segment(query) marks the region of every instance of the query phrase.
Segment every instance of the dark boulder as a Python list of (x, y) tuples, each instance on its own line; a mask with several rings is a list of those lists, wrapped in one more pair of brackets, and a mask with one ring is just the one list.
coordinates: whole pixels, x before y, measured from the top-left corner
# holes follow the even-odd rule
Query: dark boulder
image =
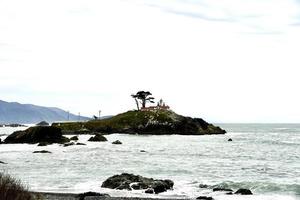
[(229, 141), (233, 141), (230, 137), (228, 140)]
[(0, 161), (0, 164), (8, 164), (2, 161)]
[(200, 196), (195, 199), (202, 200), (215, 200), (211, 197), (204, 196)]
[(77, 136), (74, 136), (69, 139), (75, 141), (79, 140)]
[(80, 199), (78, 200), (84, 200), (86, 196), (87, 197), (110, 197), (110, 195), (106, 194), (99, 193), (93, 192), (86, 192), (84, 193), (76, 195), (78, 196), (76, 197)]
[(85, 145), (87, 144), (81, 143), (76, 143), (76, 145)]
[(147, 152), (144, 150), (140, 150), (140, 152), (145, 153)]
[(66, 147), (71, 146), (76, 144), (73, 142), (68, 142), (70, 143), (66, 143), (62, 146)]
[(152, 187), (156, 195), (157, 194), (158, 194), (166, 191), (173, 188), (174, 184), (174, 182), (170, 180), (166, 179), (168, 180), (155, 180), (153, 184), (151, 185), (151, 189)]
[(122, 142), (118, 140), (117, 140), (113, 142), (111, 143), (113, 144), (122, 144)]
[(226, 192), (233, 192), (233, 190), (232, 189), (224, 188), (213, 188), (213, 192), (219, 192), (217, 191)]
[[(154, 193), (158, 194), (159, 193), (164, 192), (168, 190), (173, 188), (174, 182), (170, 180), (155, 180), (151, 178), (142, 177), (142, 176), (125, 173), (122, 174), (113, 176), (104, 181), (101, 187), (105, 188), (116, 189), (122, 189), (129, 190), (136, 189), (134, 190), (141, 189), (152, 189)], [(150, 190), (145, 190), (149, 192), (146, 193), (150, 193)]]
[(50, 144), (55, 143), (64, 143), (69, 142), (69, 139), (63, 136), (60, 128), (48, 126), (37, 126), (35, 127), (31, 127), (23, 131), (17, 131), (8, 136), (4, 141), (6, 143), (27, 143), (32, 144), (45, 142)]
[(210, 187), (206, 184), (200, 184), (199, 187), (202, 188), (207, 188)]
[(45, 142), (41, 142), (37, 145), (40, 146), (46, 146), (50, 144), (51, 143)]
[(40, 151), (35, 151), (32, 153), (52, 153), (50, 151), (42, 150)]
[(49, 126), (49, 123), (45, 121), (42, 121), (37, 124), (35, 125), (38, 126)]
[(96, 134), (96, 135), (92, 137), (87, 141), (96, 142), (104, 142), (108, 140), (104, 137), (104, 136), (100, 134)]
[(250, 191), (252, 190), (246, 189), (240, 188), (242, 189), (238, 189), (234, 194), (247, 195), (251, 195), (254, 194)]

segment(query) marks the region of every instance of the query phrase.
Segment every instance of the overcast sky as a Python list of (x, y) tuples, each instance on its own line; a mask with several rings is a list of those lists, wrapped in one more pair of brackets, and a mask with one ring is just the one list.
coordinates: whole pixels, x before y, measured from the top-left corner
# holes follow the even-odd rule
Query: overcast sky
[(116, 114), (136, 107), (130, 95), (139, 90), (150, 90), (157, 99), (163, 98), (176, 113), (203, 118), (212, 122), (300, 122), (300, 2), (295, 0), (80, 0), (0, 0), (0, 99), (47, 106), (56, 106), (72, 112), (88, 116), (96, 115), (100, 108), (103, 115)]

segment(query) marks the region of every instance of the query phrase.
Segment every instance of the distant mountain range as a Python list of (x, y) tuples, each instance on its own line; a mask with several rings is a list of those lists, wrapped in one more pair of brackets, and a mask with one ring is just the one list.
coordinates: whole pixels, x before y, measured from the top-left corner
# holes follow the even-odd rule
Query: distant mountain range
[(50, 123), (57, 121), (72, 121), (85, 120), (89, 120), (90, 118), (82, 116), (75, 115), (67, 112), (67, 111), (58, 108), (52, 107), (46, 107), (29, 104), (22, 104), (15, 102), (7, 102), (0, 100), (0, 124), (16, 123), (27, 124), (35, 124), (41, 121), (46, 121)]

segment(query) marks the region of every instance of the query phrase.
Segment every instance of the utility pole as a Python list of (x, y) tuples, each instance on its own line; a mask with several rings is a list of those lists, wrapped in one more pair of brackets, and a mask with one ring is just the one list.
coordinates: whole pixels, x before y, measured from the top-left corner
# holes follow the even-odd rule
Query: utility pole
[(70, 112), (68, 111), (67, 110), (68, 114), (67, 116), (68, 122), (70, 117)]
[(80, 113), (79, 111), (78, 117), (78, 121), (80, 121)]
[(101, 110), (99, 110), (99, 119), (100, 121), (101, 114)]

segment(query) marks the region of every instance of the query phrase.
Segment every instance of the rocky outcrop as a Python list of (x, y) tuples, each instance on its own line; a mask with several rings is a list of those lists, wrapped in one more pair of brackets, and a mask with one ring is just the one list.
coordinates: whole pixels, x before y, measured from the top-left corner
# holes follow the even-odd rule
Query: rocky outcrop
[(87, 141), (96, 142), (104, 142), (108, 140), (104, 137), (104, 136), (100, 134), (96, 134), (96, 135), (92, 137)]
[(38, 126), (34, 127), (31, 127), (23, 131), (17, 131), (8, 136), (4, 141), (4, 143), (27, 143), (31, 144), (40, 143), (46, 143), (50, 144), (55, 143), (64, 143), (69, 142), (69, 139), (63, 136), (62, 137), (61, 129), (56, 127)]
[(113, 176), (104, 181), (101, 187), (106, 188), (121, 190), (133, 190), (131, 189), (138, 190), (145, 190), (146, 193), (152, 193), (151, 190), (152, 192), (157, 194), (168, 190), (173, 188), (174, 182), (170, 180), (156, 180), (152, 178), (148, 178), (137, 175), (136, 175), (125, 173), (122, 174)]

